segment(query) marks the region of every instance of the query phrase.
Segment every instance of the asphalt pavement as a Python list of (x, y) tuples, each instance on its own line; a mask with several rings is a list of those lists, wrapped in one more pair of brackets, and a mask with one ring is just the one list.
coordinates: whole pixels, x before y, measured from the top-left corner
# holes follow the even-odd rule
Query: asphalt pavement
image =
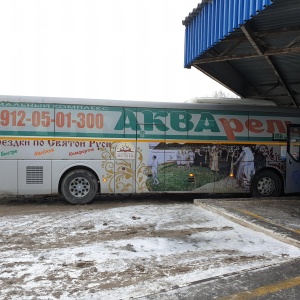
[[(266, 265), (260, 267), (209, 278), (202, 280), (196, 280), (183, 287), (180, 287), (139, 298), (145, 300), (159, 299), (196, 300), (209, 300), (213, 299), (226, 300), (245, 300), (249, 299), (264, 300), (276, 299), (277, 300), (293, 300), (300, 299), (300, 257), (286, 262), (275, 264)], [(239, 224), (256, 231), (261, 232), (281, 241), (295, 246), (300, 247), (300, 196), (294, 196), (292, 197), (270, 198), (208, 199), (195, 199), (194, 204), (213, 212)]]
[(223, 216), (239, 224), (256, 231), (262, 232), (272, 237), (289, 244), (300, 247), (300, 194), (299, 196), (272, 198), (250, 198), (228, 199), (195, 199), (194, 204), (209, 210), (215, 213)]
[(186, 286), (169, 290), (138, 298), (140, 300), (167, 300), (171, 299), (175, 300), (210, 300), (214, 299), (223, 300), (247, 300), (251, 299), (260, 300), (298, 300), (300, 295), (300, 275), (299, 271), (300, 265), (300, 258), (295, 260), (275, 265), (265, 266), (261, 268), (254, 269), (250, 269), (221, 276), (210, 278), (206, 280), (196, 281), (190, 283)]

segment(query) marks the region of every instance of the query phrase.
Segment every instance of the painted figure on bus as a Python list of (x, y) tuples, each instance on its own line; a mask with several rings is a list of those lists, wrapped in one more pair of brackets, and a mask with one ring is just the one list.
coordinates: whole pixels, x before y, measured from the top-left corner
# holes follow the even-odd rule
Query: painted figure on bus
[(213, 146), (210, 154), (211, 158), (211, 163), (210, 167), (212, 171), (218, 172), (219, 170), (218, 164), (219, 162), (219, 148), (215, 146)]
[(182, 160), (182, 164), (184, 167), (184, 169), (188, 169), (188, 163), (189, 165), (188, 159), (189, 161), (189, 155), (187, 150), (185, 150), (183, 151)]
[(247, 188), (251, 185), (250, 184), (251, 179), (255, 172), (254, 163), (254, 156), (250, 148), (248, 147), (242, 146), (242, 151), (239, 156), (237, 160), (234, 164), (236, 165), (239, 164), (238, 167), (236, 177), (238, 181), (240, 187)]
[(152, 158), (151, 168), (153, 183), (155, 184), (159, 184), (159, 182), (157, 178), (158, 169), (159, 165), (159, 163), (156, 159), (156, 158), (155, 154)]
[(176, 156), (177, 166), (180, 168), (182, 164), (181, 162), (182, 160), (182, 151), (180, 150), (178, 150)]
[(197, 167), (200, 167), (202, 164), (201, 158), (201, 154), (200, 149), (196, 149), (194, 153), (194, 161), (193, 165)]
[(192, 164), (193, 166), (195, 156), (194, 152), (192, 150), (188, 150), (190, 151), (187, 151), (186, 158), (187, 162), (186, 167), (187, 169), (191, 169)]

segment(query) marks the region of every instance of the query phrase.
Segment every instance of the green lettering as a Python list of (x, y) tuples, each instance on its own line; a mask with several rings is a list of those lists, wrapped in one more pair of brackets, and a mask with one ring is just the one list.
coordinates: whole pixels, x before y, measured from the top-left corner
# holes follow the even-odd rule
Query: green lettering
[(212, 114), (206, 112), (202, 112), (204, 113), (201, 113), (200, 118), (195, 128), (195, 132), (201, 132), (204, 130), (209, 130), (212, 132), (220, 132), (219, 128)]
[(136, 117), (133, 111), (126, 109), (125, 108), (122, 112), (122, 114), (119, 119), (114, 129), (117, 130), (124, 130), (124, 128), (130, 128), (135, 131), (136, 130), (141, 130), (140, 126), (137, 121)]
[(169, 128), (164, 124), (165, 122), (159, 119), (155, 119), (158, 117), (160, 117), (164, 118), (167, 116), (167, 112), (163, 111), (157, 112), (154, 117), (152, 111), (143, 111), (145, 125), (144, 123), (144, 130), (147, 131), (153, 131), (154, 124), (158, 130), (163, 131), (167, 131)]
[(171, 125), (172, 128), (177, 131), (188, 131), (192, 129), (193, 129), (194, 125), (193, 124), (190, 120), (191, 120), (192, 116), (191, 114), (185, 111), (174, 111), (170, 113)]

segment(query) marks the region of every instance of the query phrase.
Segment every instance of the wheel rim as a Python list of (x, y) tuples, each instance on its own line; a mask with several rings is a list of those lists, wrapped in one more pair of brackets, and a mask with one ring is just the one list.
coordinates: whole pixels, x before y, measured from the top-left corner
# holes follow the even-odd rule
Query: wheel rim
[(69, 189), (70, 192), (74, 197), (79, 198), (85, 197), (89, 192), (91, 188), (88, 180), (82, 177), (79, 177), (75, 178), (70, 182)]
[(261, 195), (268, 195), (272, 194), (275, 189), (275, 183), (272, 179), (268, 177), (264, 177), (259, 180), (257, 184), (257, 189)]

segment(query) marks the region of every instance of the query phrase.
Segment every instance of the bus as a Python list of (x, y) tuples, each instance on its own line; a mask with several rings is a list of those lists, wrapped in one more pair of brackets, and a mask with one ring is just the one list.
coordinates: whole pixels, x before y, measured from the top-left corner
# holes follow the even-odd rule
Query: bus
[(194, 103), (170, 103), (130, 101), (49, 98), (35, 97), (0, 96), (0, 194), (7, 195), (62, 194), (70, 204), (87, 204), (99, 194), (165, 193), (249, 193), (257, 197), (272, 197), (287, 193), (300, 193), (300, 162), (299, 158), (300, 140), (300, 110), (273, 106), (259, 106), (249, 100), (250, 105), (244, 105), (247, 100), (217, 101)]

